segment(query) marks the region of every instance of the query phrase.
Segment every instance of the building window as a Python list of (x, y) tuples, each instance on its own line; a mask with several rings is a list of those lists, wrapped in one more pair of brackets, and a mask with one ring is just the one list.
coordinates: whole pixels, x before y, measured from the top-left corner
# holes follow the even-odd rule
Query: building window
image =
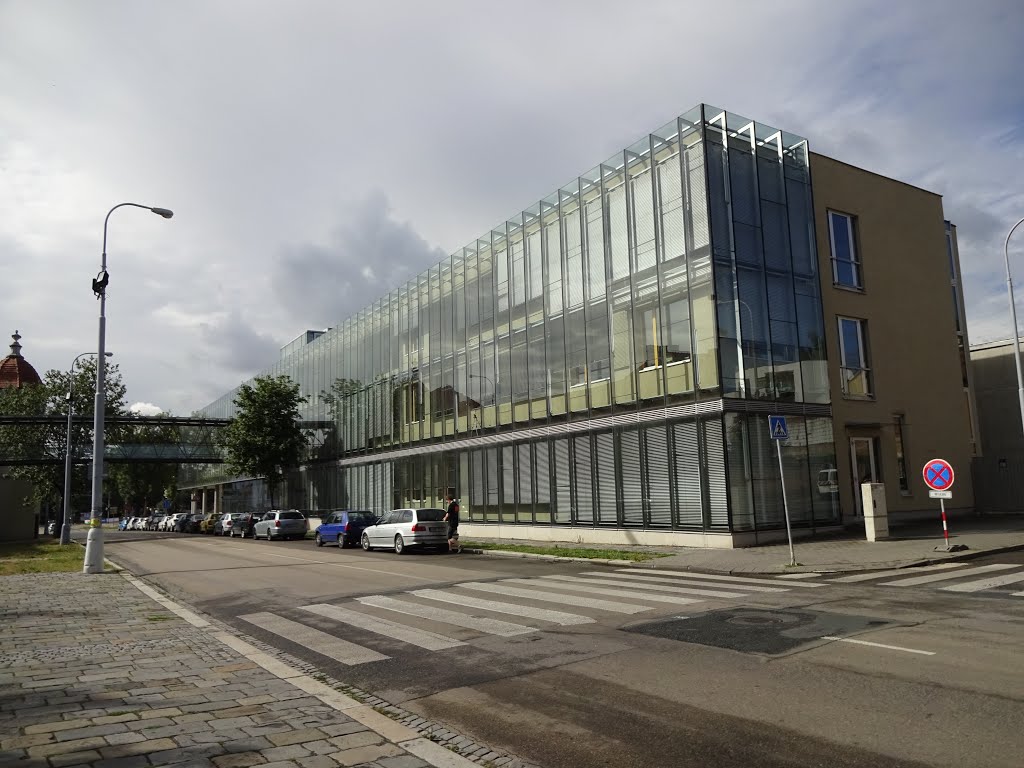
[(855, 237), (855, 220), (852, 216), (832, 211), (828, 211), (830, 240), (832, 257), (833, 279), (835, 285), (856, 289), (862, 289), (860, 257), (857, 252)]
[(866, 343), (866, 320), (839, 317), (838, 322), (842, 387), (843, 394), (851, 396), (871, 396), (873, 392)]
[(909, 483), (906, 468), (904, 441), (904, 421), (902, 415), (894, 415), (894, 436), (896, 456), (896, 460), (898, 472), (899, 488), (901, 493), (910, 493)]

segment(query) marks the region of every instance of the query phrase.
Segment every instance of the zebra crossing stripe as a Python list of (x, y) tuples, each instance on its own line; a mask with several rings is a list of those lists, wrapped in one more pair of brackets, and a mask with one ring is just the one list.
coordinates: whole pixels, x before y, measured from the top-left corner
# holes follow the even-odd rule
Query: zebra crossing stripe
[(975, 592), (1024, 581), (1024, 572), (1018, 573), (965, 582), (965, 583), (939, 588), (944, 591), (959, 592)]
[(594, 623), (594, 619), (582, 615), (559, 611), (471, 597), (441, 590), (428, 589), (414, 590), (409, 593), (421, 598), (443, 602), (500, 613), (504, 613), (553, 623), (565, 626)]
[[(698, 586), (717, 587), (727, 588), (728, 584), (719, 584), (700, 582), (687, 582), (682, 579), (674, 577), (663, 577), (638, 573), (629, 574), (624, 572), (619, 578), (636, 581), (638, 583), (644, 583), (648, 582)], [(742, 589), (744, 593), (751, 592), (787, 592), (788, 588), (781, 586), (757, 586), (744, 584), (737, 585), (736, 589)], [(585, 572), (584, 575), (607, 576), (607, 573), (595, 572)], [(742, 596), (738, 594), (734, 596)]]
[(316, 629), (268, 612), (261, 612), (238, 616), (243, 620), (256, 626), (346, 665), (353, 665), (388, 659), (389, 657), (367, 648), (357, 645)]
[[(558, 584), (569, 590), (602, 595), (627, 598), (634, 600), (641, 599), (647, 601), (660, 602), (676, 604), (690, 604), (703, 601), (699, 599), (680, 597), (671, 595), (649, 594), (623, 589), (613, 589), (575, 581), (570, 577), (539, 577), (535, 579), (508, 579), (503, 581), (519, 584), (534, 584), (541, 583), (545, 586), (553, 586), (548, 580), (557, 580)], [(571, 582), (566, 585), (565, 581)]]
[(652, 583), (648, 580), (637, 581), (620, 578), (609, 577), (605, 574), (591, 574), (594, 578), (581, 578), (566, 576), (553, 576), (543, 577), (579, 583), (588, 583), (639, 590), (647, 590), (659, 592), (668, 592), (686, 595), (697, 595), (703, 597), (737, 598), (746, 596), (740, 592), (726, 592), (717, 590), (694, 588), (698, 586), (703, 587), (703, 584), (691, 586), (680, 586), (677, 582), (670, 586), (657, 583)]
[(387, 610), (475, 630), (487, 634), (501, 636), (512, 636), (536, 632), (537, 628), (490, 618), (470, 616), (459, 612), (428, 606), (423, 606), (381, 595), (375, 595), (356, 598), (359, 603)]
[(832, 579), (829, 581), (845, 583), (853, 583), (891, 576), (904, 575), (929, 571), (945, 570), (962, 567), (966, 564), (962, 563), (941, 563), (937, 564), (917, 567), (879, 571), (868, 573), (859, 573), (840, 577)]
[(466, 644), (457, 640), (438, 634), (410, 627), (373, 616), (330, 604), (313, 604), (299, 607), (300, 609), (380, 635), (411, 644), (429, 650), (441, 650)]
[[(707, 574), (688, 571), (681, 571), (654, 569), (654, 572), (660, 575), (665, 575), (691, 579), (740, 583), (745, 584), (753, 584), (768, 585), (774, 582), (766, 578), (755, 578), (735, 576), (723, 574)], [(800, 581), (787, 582), (787, 588), (814, 588), (827, 586), (823, 583)], [(620, 571), (637, 572), (635, 568), (616, 569)]]
[(1020, 567), (1012, 564), (992, 564), (949, 573), (942, 573), (896, 580), (882, 583), (883, 586), (913, 586), (938, 581), (964, 577), (969, 574), (972, 575), (992, 571), (1010, 569)]
[[(462, 588), (493, 593), (545, 602), (597, 609), (617, 613), (634, 614), (650, 610), (649, 606), (640, 606), (635, 603), (624, 603), (542, 590), (543, 589), (525, 589), (499, 584), (476, 582), (465, 582), (455, 586)], [(520, 583), (530, 584), (535, 587), (540, 587), (538, 583), (523, 579)]]

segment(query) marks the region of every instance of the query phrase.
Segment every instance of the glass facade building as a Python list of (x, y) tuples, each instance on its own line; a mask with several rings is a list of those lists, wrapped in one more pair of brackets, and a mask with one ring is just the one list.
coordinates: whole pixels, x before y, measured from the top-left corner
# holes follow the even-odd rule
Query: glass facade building
[[(443, 261), (328, 331), (288, 345), (266, 375), (290, 375), (308, 398), (304, 416), (320, 427), (309, 462), (289, 483), (289, 505), (314, 509), (439, 505), (449, 488), (461, 497), (465, 523), (623, 530), (739, 534), (783, 527), (783, 502), (778, 462), (767, 430), (767, 413), (786, 414), (791, 438), (782, 446), (785, 483), (793, 525), (813, 528), (839, 523), (836, 494), (818, 481), (835, 463), (807, 140), (708, 105), (701, 105), (665, 125), (474, 240)], [(231, 417), (234, 390), (203, 410), (208, 417)]]

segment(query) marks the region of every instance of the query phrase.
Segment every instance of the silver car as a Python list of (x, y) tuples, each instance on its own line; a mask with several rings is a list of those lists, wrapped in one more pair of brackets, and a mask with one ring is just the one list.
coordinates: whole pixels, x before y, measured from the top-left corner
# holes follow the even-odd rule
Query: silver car
[(264, 514), (263, 519), (255, 523), (254, 534), (254, 539), (266, 538), (268, 541), (293, 538), (304, 538), (308, 529), (308, 523), (305, 517), (297, 510), (273, 510)]
[(361, 538), (361, 546), (367, 552), (376, 547), (394, 549), (397, 554), (402, 554), (408, 547), (447, 546), (447, 524), (443, 520), (446, 510), (433, 508), (419, 509), (408, 508), (395, 510), (385, 513), (377, 523), (364, 529)]

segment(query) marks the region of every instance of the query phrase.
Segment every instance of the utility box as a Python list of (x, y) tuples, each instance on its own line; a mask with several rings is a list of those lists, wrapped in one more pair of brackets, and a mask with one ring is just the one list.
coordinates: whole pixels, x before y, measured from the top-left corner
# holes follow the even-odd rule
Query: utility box
[(864, 514), (866, 540), (871, 541), (884, 540), (889, 536), (887, 506), (886, 502), (885, 485), (881, 483), (864, 483), (861, 485), (862, 503)]

